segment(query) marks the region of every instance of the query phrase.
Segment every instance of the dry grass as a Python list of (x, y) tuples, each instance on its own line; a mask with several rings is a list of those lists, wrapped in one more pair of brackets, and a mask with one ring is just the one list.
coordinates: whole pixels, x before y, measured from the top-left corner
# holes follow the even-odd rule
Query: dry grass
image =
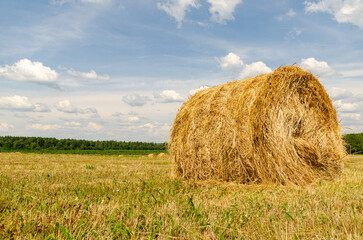
[(172, 162), (166, 158), (103, 156), (68, 155), (20, 154), (0, 153), (0, 239), (193, 239), (363, 239), (363, 188), (363, 156), (354, 156), (347, 161), (341, 177), (333, 181), (320, 181), (307, 187), (272, 185), (243, 185), (232, 182), (193, 182), (171, 177)]
[(335, 110), (329, 97), (318, 79), (308, 72), (296, 66), (278, 68), (274, 72), (243, 80), (232, 82), (200, 91), (193, 96), (180, 108), (173, 125), (170, 140), (170, 151), (176, 166), (176, 171), (178, 175), (188, 179), (196, 179), (203, 180), (210, 179), (227, 181), (273, 183), (304, 185), (323, 179), (329, 179), (339, 176), (345, 151)]

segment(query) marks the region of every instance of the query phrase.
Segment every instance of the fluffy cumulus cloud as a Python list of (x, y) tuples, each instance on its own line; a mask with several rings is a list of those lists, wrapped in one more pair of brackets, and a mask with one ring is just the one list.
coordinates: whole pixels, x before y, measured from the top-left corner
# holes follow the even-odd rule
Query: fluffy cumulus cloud
[(327, 62), (323, 61), (319, 61), (312, 57), (311, 58), (303, 59), (302, 60), (300, 64), (300, 66), (306, 70), (307, 70), (320, 77), (330, 77), (338, 74), (337, 73), (337, 72), (330, 67)]
[(219, 62), (222, 69), (225, 70), (234, 69), (238, 69), (242, 67), (243, 66), (243, 62), (239, 56), (236, 54), (231, 52), (225, 56), (218, 59)]
[(333, 15), (335, 20), (339, 23), (351, 23), (356, 25), (363, 30), (363, 2), (360, 0), (318, 0), (317, 2), (305, 1), (305, 11), (314, 13), (319, 12), (325, 12)]
[(96, 114), (98, 113), (96, 109), (94, 108), (78, 108), (73, 105), (69, 100), (62, 100), (64, 101), (59, 101), (55, 106), (56, 109), (61, 112), (75, 114)]
[(241, 0), (207, 0), (207, 2), (211, 5), (209, 9), (209, 11), (212, 15), (211, 19), (216, 22), (219, 23), (225, 23), (226, 20), (234, 20), (234, 18), (233, 13), (237, 5), (243, 1)]
[(14, 126), (10, 124), (4, 122), (0, 124), (0, 131), (7, 131), (14, 128)]
[[(265, 62), (260, 61), (254, 62), (250, 64), (244, 64), (241, 58), (237, 54), (233, 53), (230, 53), (225, 56), (217, 59), (223, 71), (239, 71), (239, 78), (242, 79), (256, 76), (262, 74), (268, 73), (273, 70), (264, 63)], [(320, 77), (330, 77), (334, 76), (339, 75), (333, 68), (329, 66), (327, 62), (323, 61), (319, 61), (312, 57), (303, 59), (302, 58), (300, 65), (303, 68), (307, 70)]]
[(212, 87), (208, 85), (203, 85), (199, 87), (200, 88), (190, 90), (189, 93), (190, 97), (191, 96), (202, 90)]
[(56, 85), (55, 83), (58, 77), (58, 73), (50, 68), (37, 61), (33, 62), (28, 59), (22, 59), (12, 65), (5, 65), (4, 67), (0, 66), (0, 76), (12, 80), (27, 82), (32, 82), (44, 84), (49, 85)]
[(98, 80), (103, 80), (101, 81), (109, 80), (110, 77), (107, 75), (98, 75), (94, 70), (90, 70), (90, 72), (83, 72), (72, 70), (67, 70), (67, 73), (72, 76), (76, 77), (85, 78), (83, 79)]
[(26, 96), (22, 96), (14, 95), (15, 96), (10, 96), (0, 97), (0, 109), (3, 109), (11, 111), (28, 112), (49, 112), (50, 110), (48, 106), (44, 104), (40, 103), (32, 104)]
[(225, 56), (217, 59), (223, 71), (232, 71), (232, 77), (234, 78), (238, 76), (238, 78), (242, 79), (250, 77), (254, 77), (261, 74), (268, 73), (272, 71), (266, 64), (261, 61), (250, 63), (252, 64), (244, 64), (240, 57), (236, 54), (231, 52)]
[(168, 0), (167, 2), (163, 3), (158, 2), (158, 8), (164, 11), (171, 16), (175, 18), (175, 19), (178, 23), (178, 27), (180, 28), (181, 27), (185, 17), (186, 12), (192, 8), (198, 8), (199, 6), (197, 0)]
[(136, 93), (133, 94), (125, 96), (122, 98), (123, 102), (124, 102), (129, 105), (134, 107), (135, 106), (140, 107), (145, 105), (150, 99), (150, 98), (146, 96), (142, 96)]
[(249, 64), (246, 64), (241, 72), (239, 76), (239, 78), (243, 79), (251, 77), (254, 77), (261, 74), (268, 73), (272, 71), (266, 64), (261, 61), (260, 61)]
[(154, 94), (154, 96), (157, 100), (158, 98), (158, 102), (168, 103), (177, 102), (183, 102), (184, 100), (184, 99), (180, 94), (173, 90), (165, 90), (160, 93), (158, 93)]

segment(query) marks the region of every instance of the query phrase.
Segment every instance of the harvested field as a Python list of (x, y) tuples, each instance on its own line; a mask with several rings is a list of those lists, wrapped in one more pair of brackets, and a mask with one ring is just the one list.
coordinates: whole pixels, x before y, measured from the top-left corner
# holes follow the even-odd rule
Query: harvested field
[(0, 239), (201, 239), (363, 239), (363, 233), (363, 183), (363, 156), (354, 156), (346, 162), (340, 178), (333, 181), (320, 181), (306, 187), (273, 185), (244, 185), (231, 182), (195, 182), (172, 178), (172, 162), (167, 158), (150, 159), (138, 156), (134, 157), (71, 155), (27, 154), (0, 153)]

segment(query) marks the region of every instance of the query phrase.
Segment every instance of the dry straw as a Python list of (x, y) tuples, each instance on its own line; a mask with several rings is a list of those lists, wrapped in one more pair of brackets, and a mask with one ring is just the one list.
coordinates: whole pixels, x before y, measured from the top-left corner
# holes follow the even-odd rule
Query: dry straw
[(183, 104), (178, 113), (172, 128), (169, 146), (172, 157), (176, 165), (176, 174), (188, 179), (234, 181), (245, 183), (254, 182), (305, 185), (321, 179), (332, 179), (340, 174), (342, 167), (342, 160), (345, 156), (345, 148), (335, 110), (331, 100), (318, 79), (310, 73), (296, 66), (287, 66), (278, 68), (274, 72), (243, 80), (236, 81), (199, 91)]
[(160, 153), (156, 156), (160, 158), (169, 157), (169, 155), (165, 153)]

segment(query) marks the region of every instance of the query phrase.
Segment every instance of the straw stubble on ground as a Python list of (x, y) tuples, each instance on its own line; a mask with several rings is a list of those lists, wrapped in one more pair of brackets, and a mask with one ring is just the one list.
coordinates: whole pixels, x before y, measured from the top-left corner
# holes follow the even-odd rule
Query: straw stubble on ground
[(362, 193), (363, 171), (363, 156), (351, 158), (346, 164), (341, 178), (333, 182), (324, 181), (305, 187), (269, 185), (244, 185), (231, 182), (227, 183), (209, 182), (192, 182), (172, 177), (172, 163), (166, 158), (103, 156), (26, 154), (0, 153), (0, 238), (27, 239), (146, 239), (154, 238), (165, 239), (337, 239), (359, 239), (363, 237), (363, 204)]

